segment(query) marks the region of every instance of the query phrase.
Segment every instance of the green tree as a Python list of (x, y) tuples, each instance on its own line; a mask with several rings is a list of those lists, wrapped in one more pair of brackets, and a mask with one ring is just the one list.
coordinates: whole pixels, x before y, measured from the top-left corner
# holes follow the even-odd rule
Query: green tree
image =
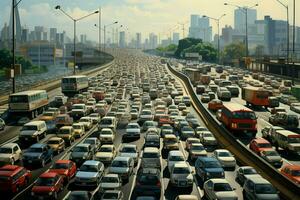
[(235, 59), (239, 59), (243, 57), (245, 57), (245, 53), (246, 49), (245, 45), (242, 43), (233, 43), (226, 46), (225, 47), (223, 53), (222, 51), (222, 55), (223, 59), (228, 61), (229, 60)]
[(6, 49), (2, 49), (1, 51), (0, 49), (0, 69), (9, 68), (12, 62), (12, 55), (10, 51)]
[(199, 55), (201, 55), (203, 60), (205, 61), (212, 62), (216, 61), (217, 57), (217, 50), (209, 43), (199, 43), (197, 44), (192, 46), (188, 48), (183, 50), (183, 53), (199, 53)]
[(201, 39), (189, 38), (185, 38), (181, 40), (179, 40), (179, 42), (178, 47), (175, 53), (176, 58), (177, 57), (181, 57), (183, 56), (182, 54), (184, 50), (188, 48), (194, 46), (192, 45), (196, 45), (203, 42), (202, 41)]
[(177, 49), (177, 45), (173, 44), (171, 44), (165, 47), (159, 47), (155, 49), (159, 51), (161, 52), (165, 52), (176, 51)]

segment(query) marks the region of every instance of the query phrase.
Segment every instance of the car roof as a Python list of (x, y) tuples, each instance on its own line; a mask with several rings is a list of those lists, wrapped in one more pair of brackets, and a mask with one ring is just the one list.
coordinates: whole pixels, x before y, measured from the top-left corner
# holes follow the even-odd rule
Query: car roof
[(108, 147), (113, 148), (115, 146), (110, 144), (109, 144), (105, 144), (100, 147), (100, 148), (104, 147)]
[(25, 168), (17, 165), (6, 165), (0, 168), (0, 175), (3, 176), (12, 176), (22, 169)]
[(34, 126), (39, 125), (46, 122), (42, 121), (32, 121), (27, 123), (23, 126), (25, 126), (29, 125), (27, 126), (32, 125)]
[(181, 151), (177, 150), (173, 150), (169, 152), (169, 154), (170, 156), (183, 155), (183, 153)]
[(213, 157), (198, 157), (197, 160), (200, 160), (204, 162), (213, 161), (217, 161), (217, 159)]
[(32, 145), (31, 144), (30, 148), (39, 148), (47, 146), (48, 145), (40, 143), (36, 143)]
[(119, 178), (119, 175), (118, 174), (114, 174), (111, 173), (104, 175), (104, 177), (108, 177)]
[(152, 147), (145, 147), (144, 150), (144, 154), (145, 152), (150, 153), (159, 153), (160, 152), (158, 148)]
[(48, 139), (50, 140), (47, 141), (54, 140), (62, 140), (62, 138), (54, 136)]
[(83, 165), (97, 165), (101, 162), (93, 160), (92, 160), (88, 160), (84, 162)]
[(132, 158), (128, 157), (122, 156), (124, 157), (120, 156), (117, 156), (117, 158), (116, 156), (114, 160), (121, 161), (127, 161), (131, 159)]
[(138, 147), (134, 144), (131, 144), (123, 143), (121, 147), (123, 148), (124, 147), (130, 147), (134, 148)]
[(6, 144), (5, 144), (2, 146), (0, 148), (4, 147), (5, 148), (11, 148), (19, 144), (13, 143), (8, 143)]
[(188, 167), (190, 166), (186, 163), (188, 162), (182, 161), (178, 161), (180, 162), (175, 162), (174, 165), (173, 169), (174, 168), (179, 167), (177, 168), (182, 167)]
[(43, 178), (52, 178), (58, 175), (57, 173), (53, 172), (45, 172), (38, 177)]
[(287, 165), (283, 167), (288, 168), (292, 170), (300, 170), (300, 165)]
[(83, 147), (88, 147), (92, 144), (86, 143), (80, 143), (75, 146), (76, 147), (78, 146)]
[(253, 182), (255, 184), (269, 184), (271, 183), (262, 177), (260, 176), (249, 176), (247, 180), (249, 180)]
[(179, 200), (198, 200), (198, 197), (194, 195), (180, 195), (176, 198)]
[(69, 163), (73, 161), (67, 160), (58, 160), (54, 163), (67, 164)]
[(229, 185), (229, 183), (226, 179), (218, 178), (212, 178), (214, 179), (209, 179), (214, 183), (228, 183)]
[(263, 138), (256, 138), (254, 139), (252, 140), (258, 143), (269, 143), (269, 141)]

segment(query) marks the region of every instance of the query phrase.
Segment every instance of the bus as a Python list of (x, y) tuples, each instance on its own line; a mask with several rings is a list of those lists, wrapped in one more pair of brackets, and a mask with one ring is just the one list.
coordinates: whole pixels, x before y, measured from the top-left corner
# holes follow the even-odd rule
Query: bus
[(239, 132), (247, 132), (251, 133), (254, 138), (257, 132), (257, 118), (254, 112), (250, 109), (242, 105), (234, 103), (224, 103), (222, 108), (220, 120), (229, 131), (233, 133)]
[(62, 93), (66, 95), (67, 96), (74, 96), (74, 95), (82, 92), (83, 91), (87, 91), (88, 87), (88, 80), (87, 76), (83, 75), (75, 75), (71, 76), (63, 77), (61, 81), (61, 85)]
[(17, 93), (11, 94), (9, 97), (9, 115), (12, 116), (17, 117), (26, 116), (30, 118), (35, 118), (47, 108), (49, 104), (48, 97), (46, 90), (31, 90), (29, 91), (25, 91)]

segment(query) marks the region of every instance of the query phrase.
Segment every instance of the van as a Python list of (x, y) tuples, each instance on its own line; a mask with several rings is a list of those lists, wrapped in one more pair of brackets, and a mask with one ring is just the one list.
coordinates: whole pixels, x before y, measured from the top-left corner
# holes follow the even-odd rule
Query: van
[(274, 132), (271, 132), (270, 138), (272, 142), (276, 148), (277, 150), (280, 146), (280, 148), (284, 149), (287, 153), (300, 155), (300, 135), (291, 131), (287, 130), (278, 130)]
[(47, 131), (47, 127), (45, 121), (32, 121), (34, 122), (30, 122), (24, 125), (21, 130), (19, 136), (19, 141), (22, 143), (33, 142), (35, 142), (33, 143), (41, 141), (39, 140), (45, 137)]
[(98, 126), (98, 127), (101, 131), (102, 128), (108, 128), (112, 129), (115, 133), (116, 132), (117, 122), (116, 118), (115, 117), (111, 117), (105, 116), (107, 117), (103, 117), (100, 122)]

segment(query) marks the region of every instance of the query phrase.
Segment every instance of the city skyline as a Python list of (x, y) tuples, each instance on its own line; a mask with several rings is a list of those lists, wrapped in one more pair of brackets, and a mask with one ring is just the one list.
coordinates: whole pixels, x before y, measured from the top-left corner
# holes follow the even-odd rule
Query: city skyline
[[(101, 5), (103, 24), (106, 24), (116, 20), (121, 24), (127, 27), (130, 33), (128, 39), (134, 38), (136, 32), (141, 32), (142, 35), (148, 35), (153, 32), (156, 34), (161, 34), (161, 39), (167, 38), (167, 33), (170, 28), (179, 27), (173, 32), (178, 32), (182, 35), (181, 27), (176, 22), (184, 22), (189, 20), (191, 14), (206, 15), (213, 17), (217, 17), (222, 13), (228, 14), (222, 20), (221, 27), (228, 25), (234, 26), (234, 8), (230, 6), (223, 6), (224, 2), (234, 3), (240, 5), (252, 5), (254, 1), (242, 1), (232, 0), (228, 1), (220, 0), (215, 0), (210, 2), (198, 0), (190, 0), (186, 1), (174, 0), (126, 0), (116, 1), (118, 0), (103, 1), (99, 2), (95, 0), (91, 0), (83, 5), (79, 7), (83, 0), (75, 0), (71, 2), (63, 2), (56, 0), (50, 2), (46, 0), (40, 0), (39, 3), (31, 4), (35, 0), (23, 0), (19, 6), (19, 9), (22, 27), (28, 27), (31, 29), (42, 24), (47, 28), (55, 27), (60, 31), (66, 30), (68, 36), (72, 34), (72, 24), (68, 19), (64, 17), (54, 9), (55, 5), (60, 4), (70, 14), (75, 17), (79, 17), (97, 9)], [(259, 3), (257, 10), (257, 19), (263, 19), (265, 15), (269, 15), (275, 19), (286, 20), (285, 11), (283, 7), (274, 0), (259, 0), (254, 3)], [(98, 22), (98, 16), (93, 16), (78, 24), (78, 34), (85, 34), (92, 40), (97, 41), (98, 31), (93, 26), (94, 22)], [(4, 23), (9, 23), (11, 7), (10, 1), (0, 2), (1, 9), (0, 20), (0, 26), (3, 27)], [(216, 24), (210, 20), (210, 24), (213, 28), (213, 35), (216, 35)], [(188, 24), (186, 24), (186, 28), (185, 37), (188, 33)], [(179, 12), (171, 12), (169, 11), (177, 8)], [(44, 17), (48, 17), (47, 23), (43, 21)], [(295, 19), (300, 18), (299, 12)], [(175, 8), (171, 5), (180, 5)], [(292, 4), (290, 4), (290, 10), (292, 10)], [(292, 12), (290, 12), (290, 17), (292, 17)], [(290, 18), (290, 23), (292, 23), (292, 18)], [(299, 21), (295, 24), (299, 26)]]

